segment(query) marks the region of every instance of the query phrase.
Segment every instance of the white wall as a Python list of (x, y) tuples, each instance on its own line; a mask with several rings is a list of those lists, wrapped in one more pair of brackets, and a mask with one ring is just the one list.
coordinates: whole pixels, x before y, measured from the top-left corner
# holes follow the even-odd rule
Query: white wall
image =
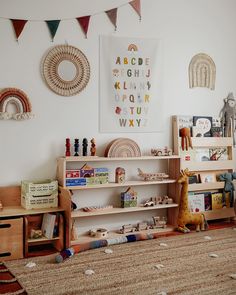
[[(61, 18), (71, 18), (89, 14), (96, 14), (92, 17), (87, 40), (85, 39), (76, 21), (72, 19), (61, 22), (53, 44), (50, 40), (49, 33), (45, 23), (40, 21), (27, 23), (18, 44), (15, 40), (14, 34), (10, 20), (0, 18), (0, 88), (15, 87), (22, 89), (29, 96), (36, 118), (29, 121), (0, 121), (0, 185), (19, 184), (22, 179), (39, 179), (51, 177), (55, 177), (56, 165), (56, 158), (65, 154), (65, 138), (96, 138), (98, 149), (98, 154), (102, 155), (106, 144), (113, 139), (125, 135), (123, 134), (100, 134), (98, 128), (98, 108), (99, 100), (98, 89), (99, 67), (99, 53), (98, 40), (100, 34), (114, 34), (118, 36), (151, 37), (163, 39), (163, 92), (165, 129), (163, 133), (152, 133), (124, 134), (137, 142), (144, 152), (153, 147), (160, 147), (171, 144), (171, 133), (170, 116), (175, 114), (204, 115), (217, 116), (223, 104), (223, 98), (232, 90), (236, 96), (236, 37), (235, 33), (236, 23), (236, 0), (141, 0), (142, 8), (142, 20), (140, 24), (137, 15), (129, 5), (122, 6), (118, 11), (118, 30), (114, 33), (113, 28), (105, 14), (100, 12), (128, 2), (128, 0), (112, 0), (94, 1), (83, 0), (59, 1), (1, 0), (0, 7), (0, 16), (8, 18), (52, 19)], [(91, 65), (91, 78), (87, 87), (82, 93), (72, 97), (60, 97), (49, 90), (42, 79), (40, 72), (40, 65), (43, 55), (52, 46), (66, 42), (77, 47), (85, 53)], [(216, 87), (214, 91), (204, 88), (189, 89), (188, 82), (188, 66), (192, 56), (201, 52), (206, 53), (212, 57), (215, 62), (217, 70), (216, 77)]]

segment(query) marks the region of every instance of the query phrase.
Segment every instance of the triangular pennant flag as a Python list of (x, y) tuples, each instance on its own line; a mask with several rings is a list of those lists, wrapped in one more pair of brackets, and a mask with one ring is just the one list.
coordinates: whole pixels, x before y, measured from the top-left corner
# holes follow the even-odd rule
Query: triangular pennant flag
[(77, 18), (77, 20), (81, 27), (87, 39), (88, 26), (89, 27), (90, 16), (85, 16)]
[(137, 13), (139, 16), (141, 21), (141, 7), (140, 0), (134, 0), (130, 2), (129, 3)]
[(116, 30), (117, 16), (117, 8), (112, 9), (107, 11), (105, 11), (110, 20), (115, 27), (115, 31)]
[(44, 21), (46, 22), (50, 32), (52, 38), (52, 42), (54, 38), (56, 33), (61, 20), (47, 20), (49, 21)]
[(27, 20), (13, 19), (11, 19), (11, 21), (13, 25), (16, 36), (17, 42), (18, 40), (18, 39), (21, 33), (22, 32), (24, 27), (27, 22)]

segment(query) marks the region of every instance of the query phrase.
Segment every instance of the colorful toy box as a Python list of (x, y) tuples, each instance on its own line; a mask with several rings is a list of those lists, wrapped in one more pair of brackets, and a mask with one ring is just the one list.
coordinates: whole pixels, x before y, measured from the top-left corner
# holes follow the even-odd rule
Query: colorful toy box
[(127, 191), (121, 193), (121, 208), (134, 207), (138, 206), (137, 205), (137, 192), (135, 192), (130, 186), (127, 190)]
[(66, 186), (84, 186), (88, 185), (88, 186), (108, 183), (109, 177), (109, 173), (107, 168), (94, 168), (85, 164), (80, 169), (74, 170), (66, 170)]
[(24, 208), (29, 209), (50, 208), (59, 206), (58, 205), (58, 181), (48, 179), (43, 181), (38, 182), (24, 181), (21, 182), (21, 204)]

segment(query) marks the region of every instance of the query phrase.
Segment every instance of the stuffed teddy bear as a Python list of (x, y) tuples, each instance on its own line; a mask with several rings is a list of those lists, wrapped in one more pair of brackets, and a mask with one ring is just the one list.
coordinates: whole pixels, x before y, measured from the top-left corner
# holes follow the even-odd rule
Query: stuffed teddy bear
[(234, 185), (232, 181), (235, 179), (236, 179), (236, 172), (231, 173), (227, 172), (219, 175), (219, 180), (225, 182), (223, 193), (223, 206), (226, 206), (226, 192), (229, 192), (230, 194), (230, 207), (233, 207), (234, 197)]

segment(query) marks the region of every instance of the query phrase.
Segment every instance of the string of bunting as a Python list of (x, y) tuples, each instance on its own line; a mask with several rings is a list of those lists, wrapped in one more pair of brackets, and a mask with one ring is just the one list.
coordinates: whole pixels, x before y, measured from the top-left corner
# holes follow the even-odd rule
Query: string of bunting
[[(140, 0), (134, 0), (115, 8), (105, 11), (106, 14), (116, 30), (117, 28), (117, 9), (125, 5), (130, 5), (138, 15), (140, 20), (141, 20), (141, 7)], [(9, 18), (13, 26), (15, 33), (17, 42), (26, 24), (31, 21), (37, 21), (39, 20), (25, 19), (13, 19)], [(55, 20), (41, 20), (46, 23), (50, 33), (52, 41), (53, 41), (57, 31), (60, 23), (63, 19), (57, 19)], [(87, 34), (88, 32), (90, 19), (92, 15), (86, 15), (88, 16), (83, 16), (75, 18), (78, 22), (86, 38), (87, 38)]]

